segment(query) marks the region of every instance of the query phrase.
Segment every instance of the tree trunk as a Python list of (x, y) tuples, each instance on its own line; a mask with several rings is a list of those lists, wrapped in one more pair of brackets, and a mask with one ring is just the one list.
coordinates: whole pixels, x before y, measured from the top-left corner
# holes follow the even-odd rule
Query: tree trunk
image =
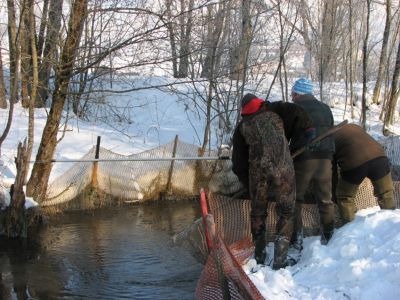
[(253, 37), (253, 33), (251, 21), (250, 7), (251, 1), (242, 0), (242, 5), (241, 9), (242, 17), (242, 22), (241, 33), (238, 46), (234, 49), (234, 53), (233, 58), (231, 64), (231, 78), (240, 81), (245, 82), (245, 77), (247, 65), (248, 55), (251, 44)]
[[(8, 18), (8, 29), (9, 47), (10, 69), (10, 93), (12, 96), (17, 88), (17, 86), (15, 78), (18, 78), (18, 74), (17, 45), (16, 20), (14, 2), (13, 0), (7, 0)], [(14, 101), (17, 101), (17, 97), (15, 97)]]
[[(208, 17), (207, 30), (207, 38), (206, 44), (207, 52), (202, 67), (201, 77), (209, 78), (215, 75), (215, 64), (217, 60), (216, 55), (221, 38), (222, 31), (225, 18), (227, 12), (225, 10), (225, 3), (220, 4), (213, 19), (212, 7), (211, 5), (207, 6)], [(210, 79), (213, 81), (213, 78)]]
[(23, 189), (27, 161), (26, 152), (26, 140), (23, 145), (20, 141), (18, 147), (18, 151), (17, 156), (15, 160), (17, 171), (15, 182), (12, 186), (10, 193), (11, 195), (11, 199), (10, 204), (5, 213), (4, 224), (6, 235), (10, 238), (14, 238), (18, 237), (27, 238), (27, 228), (25, 212), (25, 195)]
[(389, 98), (387, 102), (386, 114), (385, 115), (383, 130), (383, 134), (386, 135), (389, 133), (387, 128), (388, 126), (393, 124), (394, 118), (394, 112), (396, 108), (399, 92), (399, 86), (400, 64), (400, 42), (399, 42), (397, 51), (395, 68), (393, 74), (391, 88)]
[[(209, 142), (210, 138), (211, 115), (212, 109), (212, 100), (213, 98), (212, 93), (215, 82), (214, 83), (215, 77), (214, 79), (215, 69), (215, 62), (217, 50), (219, 43), (221, 35), (224, 18), (224, 4), (218, 10), (216, 21), (215, 28), (212, 33), (212, 41), (209, 55), (208, 84), (209, 84), (206, 105), (207, 105), (206, 110), (206, 121), (203, 139), (202, 148), (202, 153), (204, 153)], [(211, 15), (211, 11), (209, 11), (209, 15)]]
[(33, 168), (32, 173), (27, 185), (27, 194), (38, 201), (43, 201), (46, 196), (47, 187), (52, 165), (50, 162), (54, 154), (57, 142), (57, 134), (64, 105), (68, 91), (68, 87), (73, 70), (74, 63), (76, 56), (76, 52), (79, 44), (83, 26), (87, 11), (87, 4), (88, 0), (76, 0), (73, 4), (70, 18), (68, 26), (67, 36), (62, 50), (59, 67), (57, 69), (55, 77), (55, 89), (53, 93), (53, 99), (47, 121), (44, 128), (41, 141)]
[(20, 32), (21, 38), (19, 39), (20, 43), (19, 43), (21, 51), (21, 103), (24, 108), (29, 108), (29, 100), (31, 72), (31, 62), (30, 37), (29, 10), (30, 0), (24, 0), (23, 4), (20, 26), (19, 30)]
[(386, 0), (386, 17), (384, 33), (382, 43), (378, 72), (374, 89), (373, 94), (372, 102), (376, 104), (380, 104), (380, 98), (382, 81), (384, 74), (384, 70), (386, 66), (387, 51), (390, 32), (391, 22), (391, 0)]
[(366, 103), (367, 85), (367, 72), (368, 52), (368, 48), (369, 30), (370, 8), (370, 1), (372, 0), (367, 0), (367, 5), (366, 26), (366, 32), (363, 44), (363, 79), (362, 100), (362, 109), (361, 122), (364, 129), (366, 129), (366, 113), (367, 107)]
[[(32, 68), (31, 73), (31, 80), (32, 78), (30, 93), (29, 104), (28, 109), (29, 107), (28, 137), (27, 155), (27, 162), (29, 162), (31, 158), (33, 149), (34, 141), (34, 105), (36, 101), (38, 82), (38, 57), (36, 45), (36, 40), (34, 8), (34, 0), (28, 0), (29, 4), (27, 12), (28, 16), (28, 20), (30, 25), (28, 28), (28, 36), (30, 45), (31, 60), (30, 58)], [(26, 163), (26, 169), (24, 182), (26, 185), (29, 168), (29, 163)]]
[(45, 31), (47, 27), (48, 16), (49, 0), (45, 0), (43, 1), (43, 5), (41, 21), (38, 38), (38, 43), (37, 47), (38, 51), (38, 58), (42, 57), (45, 34)]
[(54, 65), (55, 54), (57, 47), (59, 44), (59, 40), (58, 38), (61, 25), (61, 21), (62, 15), (60, 12), (62, 11), (63, 0), (51, 0), (50, 5), (47, 32), (45, 46), (43, 51), (43, 55), (39, 71), (39, 84), (38, 95), (37, 100), (35, 104), (36, 107), (44, 107), (46, 103), (48, 92), (48, 88), (50, 76), (51, 71)]
[[(4, 72), (3, 68), (2, 55), (0, 50), (0, 107), (0, 108), (5, 109), (7, 108), (6, 93), (6, 91), (4, 79)], [(0, 42), (0, 48), (1, 50), (1, 40)]]
[[(7, 122), (3, 132), (1, 136), (0, 137), (0, 151), (2, 145), (10, 130), (11, 126), (14, 108), (14, 104), (17, 102), (18, 84), (19, 77), (17, 72), (18, 68), (16, 68), (15, 73), (10, 75), (10, 86), (12, 86), (10, 96), (10, 105), (9, 109)], [(14, 47), (13, 59), (17, 62), (20, 58), (20, 54), (19, 47)], [(10, 42), (10, 46), (13, 45), (18, 45), (18, 40), (19, 36), (15, 36), (15, 40), (12, 42)], [(13, 5), (10, 5), (11, 10), (13, 9)], [(14, 21), (14, 26), (15, 24), (15, 19)], [(9, 30), (9, 32), (14, 30)], [(9, 14), (10, 16), (10, 11)], [(11, 57), (11, 52), (10, 55)]]
[(325, 0), (324, 4), (322, 20), (321, 36), (320, 57), (319, 73), (320, 89), (321, 101), (326, 101), (325, 97), (323, 90), (323, 86), (326, 81), (330, 81), (331, 79), (333, 65), (332, 61), (333, 57), (335, 37), (336, 31), (336, 20), (337, 4), (336, 0)]
[(351, 118), (354, 118), (355, 114), (354, 113), (354, 90), (353, 86), (354, 80), (354, 70), (353, 59), (354, 61), (353, 55), (354, 51), (353, 48), (354, 44), (353, 39), (353, 13), (352, 0), (349, 0), (349, 49), (350, 47), (349, 54), (349, 76), (350, 96), (350, 101), (349, 101), (351, 113)]
[[(185, 9), (184, 0), (180, 0), (181, 2), (181, 14), (180, 21), (181, 33), (180, 54), (179, 69), (178, 73), (180, 78), (188, 77), (189, 60), (190, 50), (189, 44), (190, 46), (190, 41), (192, 26), (192, 13), (194, 5), (194, 0), (190, 0), (187, 9), (187, 13), (182, 13), (186, 10)], [(187, 14), (187, 18), (185, 21), (185, 16)]]
[(166, 0), (166, 15), (168, 19), (168, 21), (166, 25), (166, 27), (168, 31), (170, 41), (171, 51), (172, 60), (173, 74), (174, 78), (178, 78), (178, 59), (176, 46), (175, 37), (175, 33), (172, 20), (172, 8), (171, 10), (172, 4), (172, 0)]

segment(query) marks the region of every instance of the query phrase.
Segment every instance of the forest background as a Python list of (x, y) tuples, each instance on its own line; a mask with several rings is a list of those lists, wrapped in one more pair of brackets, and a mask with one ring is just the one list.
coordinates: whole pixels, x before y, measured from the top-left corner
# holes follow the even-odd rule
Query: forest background
[[(26, 172), (27, 194), (39, 202), (45, 197), (53, 164), (37, 163), (53, 159), (58, 145), (68, 129), (68, 122), (80, 120), (110, 124), (118, 134), (129, 135), (130, 125), (149, 99), (143, 98), (143, 91), (156, 89), (175, 96), (187, 118), (187, 125), (201, 129), (196, 131), (197, 141), (203, 152), (230, 143), (231, 134), (239, 117), (239, 102), (244, 93), (252, 92), (266, 99), (289, 101), (291, 84), (299, 77), (308, 77), (316, 83), (315, 92), (320, 99), (331, 106), (344, 105), (344, 113), (349, 112), (365, 129), (368, 125), (368, 110), (373, 106), (379, 108), (383, 135), (389, 135), (398, 116), (398, 104), (400, 61), (400, 6), (399, 1), (345, 0), (293, 0), (289, 1), (211, 0), (92, 1), (84, 0), (7, 0), (0, 3), (0, 107), (8, 111), (8, 117), (1, 122), (0, 150), (10, 131), (13, 121), (14, 108), (17, 103), (26, 111), (28, 120), (27, 137), (28, 160), (35, 160), (31, 172)], [(40, 141), (34, 139), (35, 113), (39, 108), (46, 111), (46, 120)], [(194, 126), (199, 121), (202, 127)], [(32, 151), (37, 144), (37, 152)]]

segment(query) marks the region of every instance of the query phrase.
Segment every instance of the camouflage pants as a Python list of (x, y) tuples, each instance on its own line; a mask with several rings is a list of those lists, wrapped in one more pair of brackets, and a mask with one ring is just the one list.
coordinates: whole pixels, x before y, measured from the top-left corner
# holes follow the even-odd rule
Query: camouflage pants
[(252, 206), (251, 212), (252, 232), (256, 232), (260, 227), (264, 226), (265, 219), (267, 216), (267, 207), (268, 201), (276, 200), (276, 212), (278, 216), (278, 220), (276, 226), (276, 235), (285, 237), (290, 239), (293, 229), (293, 217), (295, 201), (295, 178), (292, 160), (289, 153), (284, 150), (282, 154), (282, 147), (260, 146), (260, 148), (264, 151), (257, 152), (263, 155), (250, 155), (249, 183), (250, 195)]

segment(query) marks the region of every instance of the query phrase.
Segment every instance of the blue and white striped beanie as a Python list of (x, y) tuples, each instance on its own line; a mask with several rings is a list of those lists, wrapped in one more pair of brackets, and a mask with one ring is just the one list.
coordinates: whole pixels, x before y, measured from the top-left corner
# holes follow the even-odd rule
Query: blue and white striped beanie
[(295, 83), (292, 88), (292, 92), (300, 95), (311, 94), (312, 96), (313, 92), (313, 85), (312, 81), (304, 78), (299, 78)]

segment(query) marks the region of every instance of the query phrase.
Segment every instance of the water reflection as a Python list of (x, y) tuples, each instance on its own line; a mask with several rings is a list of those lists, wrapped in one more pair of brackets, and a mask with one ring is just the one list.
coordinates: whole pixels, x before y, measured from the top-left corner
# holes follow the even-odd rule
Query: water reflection
[(177, 203), (168, 205), (156, 204), (69, 214), (65, 214), (40, 233), (40, 244), (27, 243), (23, 245), (0, 241), (0, 291), (1, 299), (128, 299), (193, 299), (196, 282), (202, 267), (186, 250), (172, 245), (170, 236), (182, 230), (198, 217), (198, 203)]

